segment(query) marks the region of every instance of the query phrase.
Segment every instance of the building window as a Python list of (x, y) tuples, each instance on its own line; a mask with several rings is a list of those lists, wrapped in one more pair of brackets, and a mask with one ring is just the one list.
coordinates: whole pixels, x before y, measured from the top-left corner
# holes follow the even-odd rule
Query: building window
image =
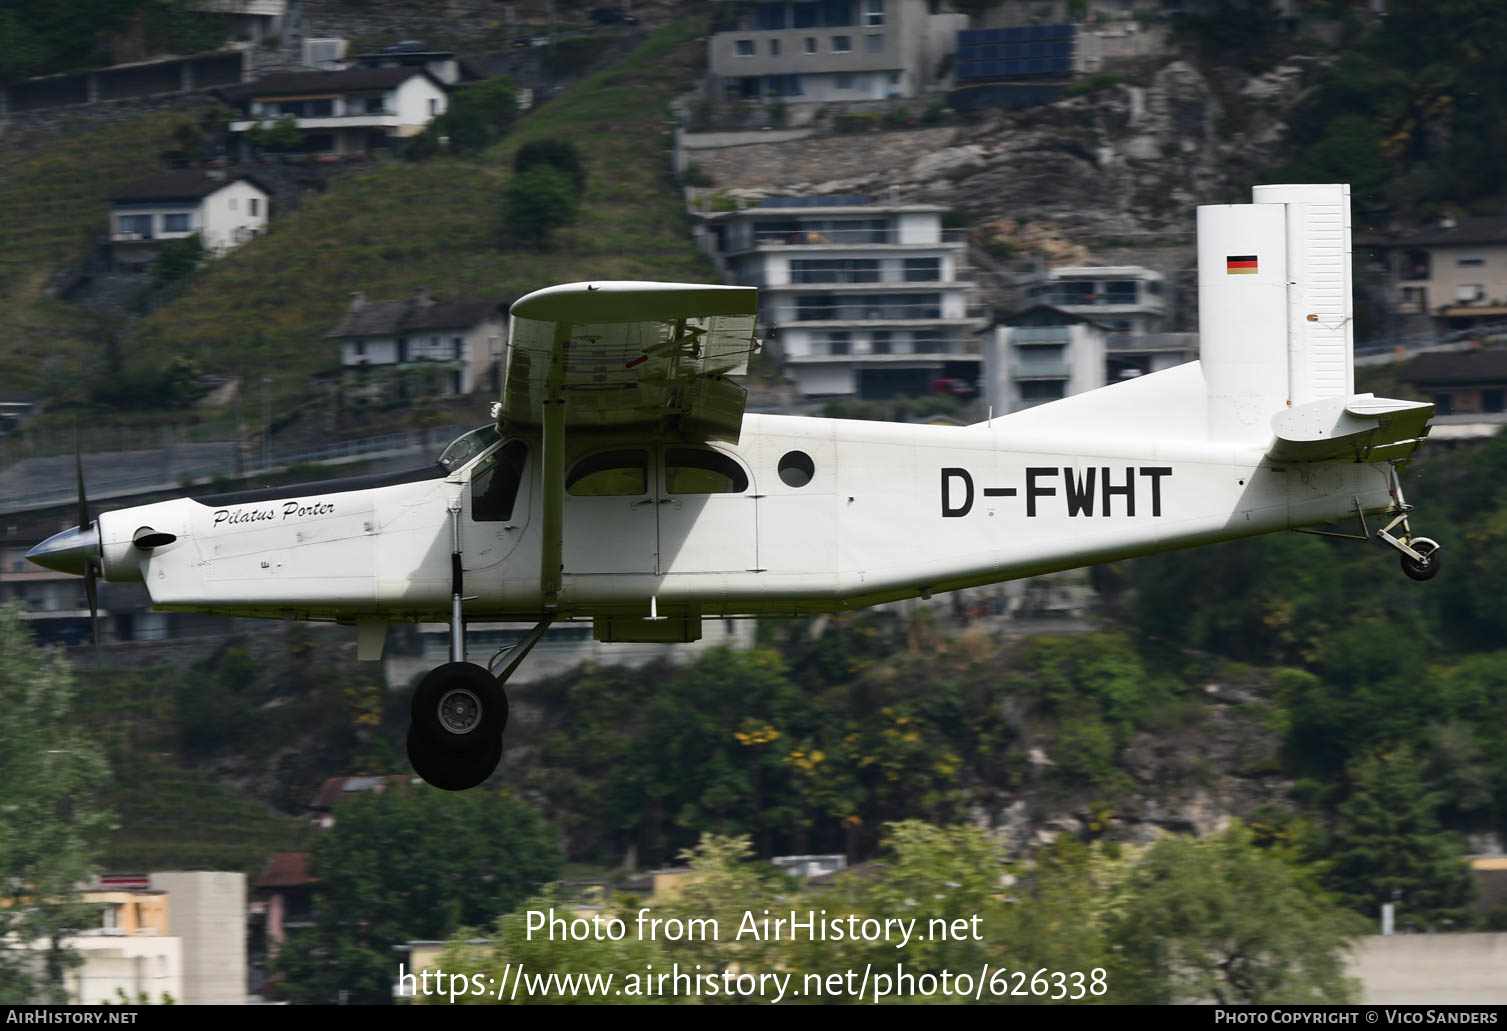
[(1018, 383), (1021, 400), (1040, 401), (1055, 400), (1064, 397), (1065, 380), (1029, 380)]
[(768, 31), (786, 29), (786, 5), (782, 2), (764, 2), (759, 4), (756, 10), (755, 24), (758, 29)]
[(833, 332), (828, 335), (828, 354), (835, 356), (843, 356), (850, 354), (850, 335), (846, 332)]
[(865, 0), (864, 25), (871, 27), (883, 26), (885, 18), (885, 0)]
[(175, 214), (164, 214), (163, 219), (163, 229), (164, 233), (183, 232), (188, 232), (190, 228), (188, 213), (177, 213)]
[(748, 39), (741, 39), (736, 41), (736, 56), (741, 57), (754, 57), (756, 54), (756, 45), (754, 40)]
[(249, 208), (248, 206), (249, 215), (256, 217), (259, 213), (259, 198), (250, 198), (248, 202)]
[(438, 113), (438, 98), (430, 98), (428, 102), (428, 111), (431, 116), (436, 116)]
[(865, 36), (866, 42), (866, 51), (869, 53), (882, 53), (885, 46), (885, 38), (883, 34), (869, 34)]
[(1104, 284), (1105, 289), (1106, 303), (1113, 304), (1133, 305), (1138, 303), (1137, 283), (1133, 281), (1109, 281)]
[(818, 51), (818, 43), (817, 38), (808, 36), (804, 38), (804, 52), (807, 54), (816, 54)]
[(842, 53), (851, 52), (852, 46), (851, 41), (851, 37), (847, 35), (837, 35), (832, 37), (832, 52), (837, 53)]
[(357, 340), (354, 344), (354, 356), (361, 357), (365, 355), (365, 340)]
[(144, 239), (149, 239), (153, 237), (153, 220), (151, 215), (119, 215), (118, 220), (118, 230), (121, 235), (135, 234)]
[(778, 39), (770, 39), (769, 42), (770, 57), (779, 57), (781, 54), (781, 41)]
[(238, 207), (238, 202), (236, 197), (232, 196), (227, 198), (228, 204), (228, 209), (231, 211), (236, 211)]
[(872, 336), (871, 343), (871, 353), (878, 355), (886, 355), (892, 353), (892, 331), (875, 331)]
[(1484, 258), (1477, 256), (1471, 256), (1467, 257), (1459, 257), (1456, 262), (1457, 267), (1479, 267), (1484, 266)]
[(853, 88), (853, 76), (849, 74), (840, 74), (836, 76), (835, 84), (835, 88), (841, 90), (848, 90)]
[(938, 256), (930, 258), (906, 258), (903, 262), (903, 277), (905, 282), (941, 282), (941, 260)]

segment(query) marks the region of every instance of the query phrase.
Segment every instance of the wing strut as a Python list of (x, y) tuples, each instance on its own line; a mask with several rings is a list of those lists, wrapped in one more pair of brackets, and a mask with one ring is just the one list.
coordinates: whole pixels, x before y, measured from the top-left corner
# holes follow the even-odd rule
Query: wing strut
[(543, 405), (541, 461), (542, 465), (542, 528), (540, 580), (543, 605), (548, 611), (556, 608), (562, 583), (562, 558), (566, 404), (563, 391), (566, 356), (572, 325), (566, 322), (556, 323), (553, 353), (548, 377), (546, 398)]

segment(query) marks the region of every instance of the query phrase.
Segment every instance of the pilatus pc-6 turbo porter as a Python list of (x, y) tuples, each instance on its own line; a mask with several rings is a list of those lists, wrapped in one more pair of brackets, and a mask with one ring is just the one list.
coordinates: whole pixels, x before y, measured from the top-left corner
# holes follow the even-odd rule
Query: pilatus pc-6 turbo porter
[[(502, 392), (491, 422), (453, 441), (434, 466), (416, 473), (186, 498), (88, 516), (81, 497), (80, 524), (38, 545), (28, 556), (42, 565), (87, 576), (91, 603), (95, 576), (144, 582), (157, 609), (354, 624), (361, 657), (378, 658), (389, 621), (449, 621), (452, 660), (428, 673), (414, 693), (407, 751), (417, 772), (439, 788), (462, 789), (483, 781), (497, 765), (508, 708), (502, 684), (553, 620), (592, 621), (598, 641), (696, 641), (704, 618), (831, 612), (1162, 551), (1359, 518), (1362, 532), (1398, 550), (1406, 575), (1426, 580), (1439, 570), (1439, 544), (1412, 534), (1397, 472), (1426, 436), (1432, 405), (1353, 393), (1348, 186), (1340, 185), (1257, 186), (1253, 203), (1198, 208), (1201, 360), (964, 428), (744, 414), (744, 391), (731, 380), (757, 348), (755, 288), (634, 282), (577, 283), (538, 290), (513, 304)], [(486, 667), (466, 661), (467, 622), (532, 621), (534, 632)]]

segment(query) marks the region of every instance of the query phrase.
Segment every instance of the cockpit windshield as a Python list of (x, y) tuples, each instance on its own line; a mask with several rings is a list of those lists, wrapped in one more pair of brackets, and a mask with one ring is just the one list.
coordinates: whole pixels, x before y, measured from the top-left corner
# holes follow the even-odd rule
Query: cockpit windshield
[(495, 424), (489, 424), (468, 432), (455, 440), (447, 447), (438, 460), (438, 464), (448, 473), (454, 472), (488, 448), (500, 439), (500, 433)]

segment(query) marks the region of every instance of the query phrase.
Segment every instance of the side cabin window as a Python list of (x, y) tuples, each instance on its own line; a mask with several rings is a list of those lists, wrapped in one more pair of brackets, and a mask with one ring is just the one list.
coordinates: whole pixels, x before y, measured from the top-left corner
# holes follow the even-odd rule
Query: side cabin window
[(576, 496), (616, 496), (641, 495), (647, 492), (648, 452), (641, 450), (621, 450), (601, 453), (584, 458), (573, 467), (566, 478), (566, 492)]
[(672, 494), (742, 493), (748, 489), (748, 478), (740, 465), (728, 456), (714, 450), (682, 448), (668, 448), (665, 452), (665, 473), (667, 491)]
[(505, 444), (482, 461), (472, 473), (471, 484), (471, 498), (472, 520), (478, 522), (511, 520), (527, 457), (527, 447), (522, 441), (514, 440)]

